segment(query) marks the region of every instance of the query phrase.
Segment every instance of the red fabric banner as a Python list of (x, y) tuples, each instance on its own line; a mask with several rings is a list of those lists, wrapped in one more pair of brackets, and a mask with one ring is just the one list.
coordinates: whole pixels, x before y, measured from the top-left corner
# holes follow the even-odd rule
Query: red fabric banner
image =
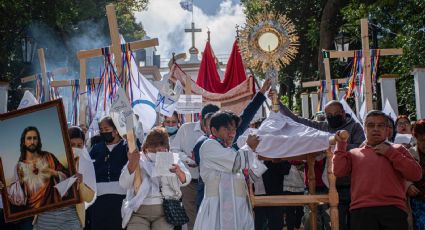
[(228, 61), (224, 77), (223, 82), (221, 82), (217, 69), (215, 60), (211, 46), (209, 40), (207, 43), (203, 55), (196, 83), (198, 85), (202, 88), (210, 92), (215, 93), (225, 93), (237, 86), (246, 80), (245, 68), (244, 68), (241, 55), (240, 54), (238, 44), (236, 39), (233, 45), (232, 51)]

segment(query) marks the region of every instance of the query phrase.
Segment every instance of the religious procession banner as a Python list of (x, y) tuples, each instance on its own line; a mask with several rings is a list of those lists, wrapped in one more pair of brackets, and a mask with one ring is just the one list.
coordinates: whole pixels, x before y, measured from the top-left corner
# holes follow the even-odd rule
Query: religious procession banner
[[(250, 77), (237, 86), (233, 88), (224, 94), (216, 93), (212, 93), (207, 91), (199, 86), (191, 79), (190, 83), (191, 87), (191, 92), (188, 94), (202, 95), (203, 103), (205, 104), (210, 103), (215, 104), (219, 104), (222, 110), (229, 110), (237, 114), (240, 114), (252, 98), (255, 93), (254, 83), (254, 79), (251, 75)], [(184, 88), (186, 87), (187, 79), (190, 78), (175, 62), (171, 69), (171, 75), (170, 79), (174, 82), (178, 80), (181, 82)]]

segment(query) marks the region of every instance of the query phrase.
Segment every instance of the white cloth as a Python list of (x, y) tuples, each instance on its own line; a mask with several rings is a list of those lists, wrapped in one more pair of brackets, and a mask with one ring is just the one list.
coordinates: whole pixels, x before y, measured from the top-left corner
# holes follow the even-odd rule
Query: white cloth
[(118, 181), (115, 181), (111, 182), (102, 182), (96, 183), (97, 195), (98, 196), (109, 194), (124, 195), (126, 194), (126, 190), (120, 187), (119, 183)]
[(394, 144), (411, 144), (413, 141), (413, 136), (410, 134), (401, 134), (397, 133), (394, 140)]
[[(260, 142), (256, 149), (256, 153), (259, 155), (270, 158), (280, 158), (296, 156), (314, 152), (317, 152), (325, 150), (329, 147), (329, 138), (331, 134), (297, 123), (288, 117), (280, 113), (271, 112), (268, 118), (263, 122), (258, 131), (257, 134), (260, 138)], [(248, 132), (245, 132), (242, 136), (241, 142), (245, 142), (248, 136)]]
[(391, 117), (393, 120), (394, 121), (398, 120), (397, 119), (397, 115), (391, 105), (388, 99), (386, 99), (384, 107), (382, 111), (384, 113)]
[[(178, 164), (187, 177), (185, 183), (181, 183), (177, 176), (175, 175), (163, 177), (153, 177), (155, 168), (155, 163), (150, 161), (144, 154), (141, 154), (139, 164), (142, 174), (142, 184), (136, 195), (135, 193), (133, 184), (135, 173), (130, 174), (126, 165), (124, 166), (119, 179), (120, 186), (127, 190), (125, 199), (122, 206), (121, 211), (122, 219), (123, 217), (122, 227), (125, 228), (129, 221), (133, 212), (137, 211), (141, 205), (149, 205), (162, 204), (162, 196), (163, 196), (168, 199), (180, 199), (182, 194), (180, 188), (181, 186), (185, 186), (191, 182), (191, 175), (183, 163), (179, 159)], [(161, 184), (162, 195), (158, 186)]]
[(201, 128), (200, 122), (189, 122), (191, 123), (186, 123), (181, 126), (176, 134), (174, 138), (171, 142), (170, 151), (173, 152), (178, 153), (180, 158), (185, 164), (189, 170), (191, 174), (193, 179), (199, 179), (199, 174), (198, 167), (189, 167), (187, 163), (189, 162), (193, 162), (192, 157), (192, 153), (197, 141), (200, 137), (204, 135), (204, 133)]
[(37, 100), (30, 91), (26, 90), (24, 93), (24, 95), (17, 109), (22, 109), (31, 106), (39, 104), (39, 102)]
[(300, 170), (299, 171), (295, 165), (291, 165), (291, 167), (289, 173), (289, 174), (284, 176), (284, 182), (283, 191), (296, 192), (303, 192), (305, 188), (304, 179), (304, 172)]
[(351, 116), (354, 120), (354, 121), (358, 123), (363, 127), (363, 125), (359, 120), (354, 112), (348, 104), (344, 98), (343, 97), (340, 101), (340, 102), (342, 105), (344, 109), (345, 113), (350, 114)]
[[(203, 144), (200, 149), (200, 172), (205, 184), (205, 194), (197, 215), (194, 230), (202, 230), (207, 228), (211, 230), (231, 229), (236, 230), (254, 230), (254, 220), (252, 214), (244, 176), (241, 169), (245, 167), (244, 162), (246, 162), (244, 158), (244, 154), (240, 154), (243, 150), (238, 152), (231, 148), (225, 148), (215, 140), (208, 139)], [(238, 154), (241, 158), (240, 162), (244, 165), (238, 169), (234, 169), (235, 161), (238, 157)], [(238, 191), (237, 187), (242, 187), (244, 189)]]
[(146, 130), (150, 130), (154, 126), (156, 121), (157, 115), (155, 108), (155, 104), (157, 100), (158, 94), (159, 92), (157, 88), (138, 71), (138, 66), (135, 61), (133, 56), (131, 56), (131, 68), (132, 82), (131, 86), (132, 94), (132, 99), (131, 104), (133, 108), (134, 113), (139, 116), (139, 120), (143, 125)]
[(74, 157), (78, 157), (79, 161), (78, 166), (79, 164), (78, 172), (83, 175), (83, 183), (89, 187), (94, 192), (95, 196), (95, 198), (90, 202), (89, 203), (85, 202), (85, 206), (86, 210), (95, 201), (97, 192), (96, 179), (93, 161), (90, 157), (90, 156), (86, 148), (81, 149), (75, 148), (73, 148), (74, 152)]

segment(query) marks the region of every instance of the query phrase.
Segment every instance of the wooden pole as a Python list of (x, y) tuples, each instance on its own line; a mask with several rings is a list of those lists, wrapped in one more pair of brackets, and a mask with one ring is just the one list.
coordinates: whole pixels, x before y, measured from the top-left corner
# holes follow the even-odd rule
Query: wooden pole
[(50, 101), (50, 91), (48, 83), (46, 68), (46, 66), (44, 50), (45, 49), (42, 48), (38, 49), (38, 55), (41, 71), (42, 77), (42, 81), (43, 89), (44, 93), (45, 101)]
[(79, 109), (79, 123), (80, 127), (82, 124), (84, 127), (88, 127), (88, 125), (86, 125), (86, 116), (87, 94), (82, 92), (88, 91), (87, 90), (86, 83), (86, 63), (85, 59), (80, 59), (80, 71), (79, 90), (80, 94)]
[[(188, 73), (186, 76), (185, 93), (185, 95), (189, 96), (193, 95), (192, 94), (191, 77)], [(190, 122), (191, 120), (191, 115), (189, 114), (185, 114), (185, 122)]]
[[(35, 81), (37, 80), (36, 77), (37, 74), (35, 74), (21, 78), (21, 83), (25, 83)], [(51, 71), (52, 74), (55, 75), (62, 75), (67, 73), (68, 71), (69, 70), (65, 67), (61, 68), (59, 68)]]
[[(365, 92), (366, 112), (370, 111), (373, 107), (373, 102), (371, 72), (371, 52), (369, 48), (368, 25), (368, 19), (360, 19), (361, 28), (362, 50), (364, 61), (363, 71), (364, 69)], [(347, 51), (325, 51), (330, 53), (328, 58), (336, 58), (355, 57), (355, 50), (349, 50)], [(379, 56), (402, 55), (404, 51), (401, 49), (379, 49)], [(328, 76), (327, 70), (331, 67), (325, 63), (325, 69), (326, 77)], [(325, 57), (323, 61), (325, 62)]]
[[(309, 154), (307, 157), (307, 163), (309, 170), (307, 175), (309, 180), (308, 183), (309, 188), (308, 188), (310, 196), (311, 195), (315, 195), (316, 191), (316, 185), (314, 165), (315, 165), (315, 160), (316, 154)], [(310, 216), (310, 226), (311, 230), (317, 230), (317, 204), (313, 203), (310, 203), (309, 206), (311, 211)]]
[(333, 155), (331, 151), (331, 147), (330, 146), (326, 152), (327, 162), (327, 173), (329, 184), (329, 191), (328, 196), (329, 194), (330, 215), (332, 226), (331, 224), (331, 229), (334, 230), (338, 230), (339, 226), (338, 208), (339, 198), (338, 193), (336, 189), (336, 178), (334, 174), (333, 173)]
[(364, 71), (365, 87), (364, 92), (365, 90), (366, 111), (367, 112), (373, 109), (372, 94), (371, 70), (371, 61), (369, 45), (368, 24), (368, 20), (366, 19), (362, 19), (360, 20), (361, 24), (361, 30), (362, 48), (362, 52), (364, 60), (364, 67), (363, 65)]
[(326, 90), (327, 99), (328, 102), (332, 100), (332, 91), (331, 89), (332, 83), (330, 71), (330, 63), (329, 58), (323, 58), (323, 60), (325, 67), (326, 86), (325, 90)]
[(122, 75), (121, 77), (122, 66), (121, 59), (122, 61), (121, 42), (119, 32), (118, 24), (114, 4), (108, 4), (106, 7), (107, 16), (111, 39), (112, 45), (111, 43), (111, 48), (114, 55), (114, 61), (116, 68), (117, 73), (121, 82), (122, 82)]

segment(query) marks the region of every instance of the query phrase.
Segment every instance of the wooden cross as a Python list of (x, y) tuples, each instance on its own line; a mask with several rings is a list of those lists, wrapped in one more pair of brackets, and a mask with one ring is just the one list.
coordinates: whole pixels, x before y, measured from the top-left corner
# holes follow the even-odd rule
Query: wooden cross
[[(36, 51), (38, 51), (38, 56), (42, 78), (42, 84), (45, 98), (46, 102), (50, 100), (50, 91), (47, 76), (47, 71), (45, 58), (44, 49), (40, 48)], [(35, 74), (21, 78), (21, 83), (25, 83), (35, 81), (37, 80), (37, 75), (39, 74)], [(54, 75), (60, 75), (65, 74), (69, 71), (68, 70), (67, 68), (60, 68), (53, 70), (50, 72)]]
[(195, 33), (198, 32), (202, 32), (202, 29), (196, 28), (195, 29), (195, 25), (193, 21), (191, 24), (191, 28), (189, 29), (185, 29), (185, 32), (189, 32), (192, 33), (192, 48), (195, 48)]
[[(361, 26), (362, 52), (362, 56), (364, 59), (364, 63), (363, 70), (364, 68), (365, 90), (366, 112), (367, 112), (373, 109), (372, 98), (372, 92), (371, 69), (371, 51), (369, 47), (368, 21), (367, 19), (361, 19), (360, 22)], [(330, 67), (329, 60), (331, 58), (335, 58), (354, 57), (355, 53), (355, 50), (350, 50), (348, 51), (326, 51), (330, 55), (326, 55), (323, 59), (325, 70), (326, 81), (326, 85), (330, 85), (331, 83)], [(379, 56), (400, 55), (404, 54), (402, 49), (379, 49)], [(332, 91), (328, 90), (328, 97), (331, 98)]]
[[(86, 67), (86, 59), (98, 57), (103, 56), (102, 52), (102, 48), (98, 48), (90, 50), (82, 50), (76, 53), (80, 63), (80, 71), (79, 90), (80, 94), (81, 92), (79, 106), (80, 104), (79, 121), (80, 124), (86, 124), (86, 110), (85, 106), (87, 102), (86, 94), (82, 93), (86, 91), (87, 84)], [(106, 7), (107, 14), (110, 33), (112, 43), (110, 48), (114, 54), (115, 62), (114, 62), (118, 76), (122, 76), (121, 75), (122, 66), (121, 59), (122, 61), (121, 43), (119, 33), (118, 25), (116, 16), (115, 7), (113, 4), (108, 4)], [(155, 39), (146, 40), (142, 41), (136, 41), (128, 43), (132, 50), (137, 50), (159, 45), (158, 40), (156, 37)], [(57, 87), (67, 86), (71, 86), (75, 84), (75, 81), (56, 81), (51, 85)], [(95, 79), (94, 81), (95, 83), (100, 81), (100, 79)], [(120, 77), (120, 82), (124, 79)]]

